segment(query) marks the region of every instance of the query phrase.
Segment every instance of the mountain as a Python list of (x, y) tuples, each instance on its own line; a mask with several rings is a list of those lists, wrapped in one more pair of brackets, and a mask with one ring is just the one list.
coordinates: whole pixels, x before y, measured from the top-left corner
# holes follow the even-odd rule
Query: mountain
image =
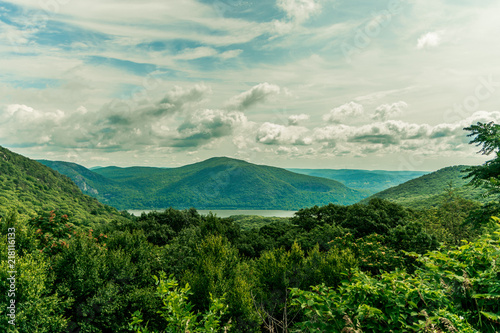
[(483, 202), (488, 201), (482, 196), (485, 190), (467, 185), (470, 180), (462, 178), (468, 173), (462, 172), (469, 167), (461, 165), (457, 166), (447, 167), (406, 182), (397, 186), (390, 188), (373, 195), (369, 198), (362, 201), (365, 202), (374, 197), (385, 199), (413, 208), (426, 208), (435, 206), (439, 204), (445, 192), (451, 185), (457, 195), (467, 199)]
[(364, 191), (370, 195), (398, 185), (421, 176), (430, 172), (420, 171), (396, 171), (374, 170), (339, 169), (299, 169), (293, 168), (288, 170), (297, 173), (326, 178), (338, 181), (350, 188), (362, 191)]
[(30, 216), (39, 211), (47, 211), (60, 209), (70, 216), (73, 223), (82, 223), (92, 220), (107, 219), (119, 213), (113, 208), (102, 204), (95, 199), (83, 194), (81, 190), (67, 177), (40, 163), (13, 152), (0, 146), (0, 214), (4, 215), (14, 210), (23, 215)]
[(38, 162), (49, 167), (54, 170), (71, 178), (76, 185), (83, 191), (81, 192), (91, 195), (96, 195), (100, 192), (95, 188), (100, 188), (104, 186), (112, 185), (113, 182), (100, 175), (95, 173), (88, 169), (82, 166), (75, 163), (55, 161), (43, 160), (38, 160)]
[(124, 168), (114, 167), (105, 167), (91, 171), (85, 168), (64, 162), (54, 162), (53, 167), (65, 173), (83, 187), (87, 186), (88, 193), (119, 209), (157, 209), (171, 207), (177, 208), (218, 209), (298, 209), (304, 207), (331, 203), (344, 204), (352, 204), (367, 196), (366, 194), (349, 188), (334, 180), (300, 174), (279, 168), (249, 163), (244, 161), (225, 157), (216, 157), (197, 163), (175, 168), (133, 167)]
[(129, 198), (139, 197), (142, 193), (126, 184), (109, 179), (95, 172), (75, 163), (60, 161), (39, 160), (37, 161), (68, 177), (78, 186), (83, 193), (93, 197), (103, 203), (114, 205), (111, 203), (121, 203), (122, 206), (133, 205), (133, 202), (128, 202)]

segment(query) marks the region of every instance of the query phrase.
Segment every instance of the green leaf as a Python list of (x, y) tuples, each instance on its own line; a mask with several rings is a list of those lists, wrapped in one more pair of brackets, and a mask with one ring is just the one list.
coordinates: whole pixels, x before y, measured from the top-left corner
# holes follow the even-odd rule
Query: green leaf
[(480, 311), (480, 313), (488, 319), (489, 319), (496, 322), (500, 322), (500, 315), (489, 312)]

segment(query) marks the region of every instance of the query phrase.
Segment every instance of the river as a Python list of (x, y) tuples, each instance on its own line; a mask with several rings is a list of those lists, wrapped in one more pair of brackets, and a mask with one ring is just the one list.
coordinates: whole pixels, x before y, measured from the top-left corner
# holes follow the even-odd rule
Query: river
[[(227, 217), (234, 215), (254, 215), (266, 217), (292, 217), (296, 211), (278, 210), (219, 210), (215, 209), (213, 210), (197, 210), (200, 215), (207, 215), (210, 211), (217, 216), (222, 218)], [(131, 214), (136, 216), (140, 216), (143, 212), (148, 213), (155, 210), (126, 210)], [(161, 209), (156, 211), (162, 211)]]

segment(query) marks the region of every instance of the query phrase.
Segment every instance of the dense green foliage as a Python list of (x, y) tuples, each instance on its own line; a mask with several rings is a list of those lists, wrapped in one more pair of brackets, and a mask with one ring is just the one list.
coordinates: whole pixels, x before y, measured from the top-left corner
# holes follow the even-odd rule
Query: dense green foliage
[(426, 208), (435, 207), (443, 199), (445, 191), (451, 186), (455, 189), (456, 194), (466, 199), (472, 200), (485, 203), (491, 200), (484, 197), (485, 190), (481, 188), (475, 188), (468, 185), (469, 181), (464, 178), (464, 172), (470, 168), (466, 166), (455, 166), (451, 167), (447, 167), (401, 184), (378, 193), (369, 198), (375, 197), (389, 200), (408, 207), (415, 208)]
[(288, 223), (290, 218), (280, 217), (266, 217), (255, 215), (233, 215), (229, 217), (237, 224), (238, 224), (241, 230), (248, 230), (252, 229), (257, 228), (274, 223), (280, 224), (281, 223)]
[(334, 180), (304, 175), (273, 167), (252, 164), (244, 161), (220, 157), (177, 168), (133, 167), (129, 168), (107, 167), (92, 171), (71, 163), (41, 161), (70, 177), (87, 193), (119, 209), (163, 209), (167, 207), (182, 209), (193, 207), (200, 209), (279, 209), (292, 210), (316, 204), (336, 203), (341, 204), (353, 204), (368, 195), (349, 188)]
[(374, 170), (339, 169), (304, 169), (290, 168), (289, 171), (307, 175), (332, 179), (340, 182), (350, 188), (361, 191), (370, 195), (374, 194), (424, 175), (429, 172), (417, 171), (396, 171)]
[[(211, 325), (231, 325), (230, 332), (283, 331), (307, 319), (308, 314), (291, 303), (290, 290), (308, 290), (313, 285), (324, 285), (334, 291), (349, 279), (354, 281), (356, 274), (373, 280), (391, 270), (414, 270), (415, 256), (407, 256), (404, 251), (424, 252), (437, 249), (439, 240), (444, 242), (446, 235), (426, 229), (421, 215), (390, 202), (374, 198), (368, 205), (357, 204), (350, 206), (331, 205), (303, 209), (287, 222), (275, 222), (253, 229), (242, 230), (233, 219), (199, 214), (193, 209), (181, 211), (172, 209), (95, 225), (92, 230), (70, 225), (63, 212), (46, 212), (30, 220), (2, 221), (2, 229), (14, 224), (19, 232), (16, 249), (23, 260), (37, 260), (37, 270), (45, 267), (41, 278), (45, 286), (36, 297), (46, 299), (45, 307), (52, 306), (50, 320), (40, 312), (41, 322), (67, 328), (59, 331), (104, 332), (128, 332), (141, 326), (150, 332), (169, 331), (168, 323), (191, 318), (191, 331), (208, 332)], [(455, 206), (442, 202), (440, 209), (455, 209), (464, 202), (454, 196)], [(448, 223), (449, 215), (441, 214), (436, 218), (435, 225)], [(184, 299), (185, 308), (175, 308), (172, 299)], [(158, 297), (158, 286), (162, 286), (164, 296)], [(6, 238), (2, 237), (2, 247), (6, 247)], [(169, 279), (162, 278), (161, 272), (165, 272)], [(463, 223), (466, 217), (457, 216)], [(155, 284), (154, 275), (160, 277)], [(5, 293), (6, 284), (0, 292)], [(483, 310), (489, 314), (495, 311)]]
[(435, 251), (422, 255), (415, 255), (421, 265), (413, 275), (397, 269), (391, 272), (384, 272), (376, 277), (354, 269), (348, 278), (337, 289), (323, 285), (312, 287), (312, 291), (303, 291), (297, 288), (292, 289), (292, 304), (304, 309), (305, 320), (295, 325), (299, 332), (327, 331), (332, 332), (359, 332), (363, 331), (376, 332), (496, 332), (500, 327), (500, 268), (496, 263), (500, 256), (500, 225), (496, 225), (492, 234), (485, 234), (478, 240), (449, 251)]

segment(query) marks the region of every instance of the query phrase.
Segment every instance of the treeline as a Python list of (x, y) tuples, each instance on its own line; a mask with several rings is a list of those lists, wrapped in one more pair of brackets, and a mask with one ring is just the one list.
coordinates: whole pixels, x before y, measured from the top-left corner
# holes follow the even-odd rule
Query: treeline
[[(498, 321), (499, 269), (490, 261), (498, 257), (498, 226), (491, 225), (489, 230), (496, 230), (495, 238), (481, 238), (481, 230), (466, 222), (480, 215), (474, 203), (455, 196), (451, 191), (438, 208), (425, 212), (416, 212), (381, 199), (349, 206), (330, 205), (303, 209), (287, 222), (274, 222), (255, 229), (242, 230), (233, 219), (199, 215), (195, 209), (181, 211), (171, 209), (84, 227), (74, 226), (62, 211), (52, 211), (28, 220), (16, 218), (14, 213), (1, 220), (2, 235), (7, 235), (7, 228), (16, 229), (16, 296), (16, 326), (19, 332), (128, 332), (140, 330), (146, 332), (208, 332), (212, 328), (229, 328), (229, 332), (338, 331), (347, 328), (386, 332), (389, 326), (394, 330), (414, 330), (470, 327), (471, 331), (494, 332), (500, 328)], [(3, 259), (0, 271), (0, 294), (5, 295), (9, 286), (7, 261)], [(1, 298), (0, 328), (4, 331), (10, 327), (5, 313), (7, 298)], [(2, 257), (7, 257), (7, 236), (2, 237)], [(475, 242), (464, 246), (462, 239)], [(441, 252), (428, 253), (440, 247)]]

